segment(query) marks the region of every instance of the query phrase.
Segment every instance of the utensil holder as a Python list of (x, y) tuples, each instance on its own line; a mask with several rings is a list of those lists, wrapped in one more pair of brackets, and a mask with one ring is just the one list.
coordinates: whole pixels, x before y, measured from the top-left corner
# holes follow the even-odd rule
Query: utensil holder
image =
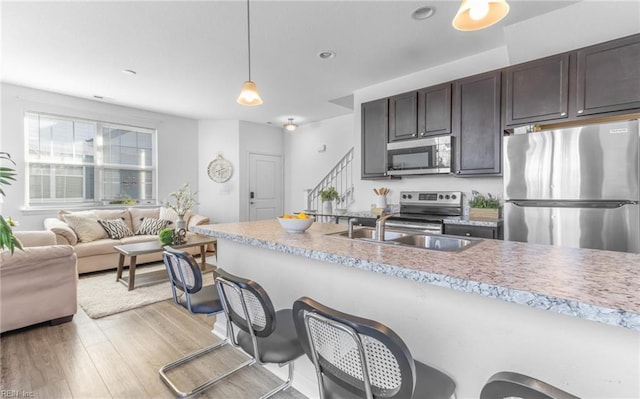
[(376, 208), (386, 209), (387, 207), (387, 199), (385, 195), (378, 195), (376, 199)]

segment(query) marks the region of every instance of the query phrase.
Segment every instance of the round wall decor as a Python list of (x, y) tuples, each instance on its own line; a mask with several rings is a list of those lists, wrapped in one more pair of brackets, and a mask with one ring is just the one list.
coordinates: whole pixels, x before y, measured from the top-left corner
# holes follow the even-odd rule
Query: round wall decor
[(231, 162), (225, 159), (221, 155), (217, 155), (215, 159), (209, 163), (207, 170), (208, 175), (214, 182), (221, 183), (228, 181), (232, 175), (233, 169)]

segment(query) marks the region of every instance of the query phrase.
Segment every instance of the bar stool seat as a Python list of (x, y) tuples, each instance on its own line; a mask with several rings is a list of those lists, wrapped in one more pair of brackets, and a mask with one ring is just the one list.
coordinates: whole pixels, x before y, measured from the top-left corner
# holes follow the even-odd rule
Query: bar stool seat
[[(276, 312), (276, 327), (272, 334), (257, 341), (259, 356), (259, 361), (263, 363), (272, 363), (281, 364), (302, 356), (304, 352), (297, 336), (293, 320), (292, 309), (283, 309)], [(252, 339), (250, 334), (240, 329), (238, 336), (238, 343), (241, 348), (252, 356), (254, 356)]]

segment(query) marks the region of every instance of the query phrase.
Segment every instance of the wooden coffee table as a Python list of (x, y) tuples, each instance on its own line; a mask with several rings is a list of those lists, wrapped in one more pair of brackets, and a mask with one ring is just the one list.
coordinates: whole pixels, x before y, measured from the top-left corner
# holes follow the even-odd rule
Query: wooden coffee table
[[(126, 244), (114, 246), (114, 249), (120, 253), (117, 271), (116, 280), (127, 286), (129, 291), (135, 289), (135, 278), (136, 264), (137, 256), (160, 252), (164, 251), (164, 247), (158, 240), (154, 241)], [(198, 235), (189, 237), (185, 244), (171, 246), (178, 249), (200, 246), (201, 261), (200, 266), (203, 271), (215, 269), (215, 266), (206, 264), (206, 246), (209, 244), (217, 244), (216, 238)], [(167, 280), (168, 276), (165, 269), (156, 271), (140, 274), (138, 287), (159, 283)], [(129, 273), (128, 277), (122, 277), (125, 259), (126, 255), (130, 257)]]

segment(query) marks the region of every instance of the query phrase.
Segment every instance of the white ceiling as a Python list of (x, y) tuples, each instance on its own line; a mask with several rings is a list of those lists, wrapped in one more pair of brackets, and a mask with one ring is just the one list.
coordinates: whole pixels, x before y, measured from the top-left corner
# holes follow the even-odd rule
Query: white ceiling
[[(252, 77), (257, 84), (265, 104), (257, 107), (245, 107), (235, 103), (242, 83), (247, 77), (246, 1), (150, 1), (1, 2), (2, 59), (0, 79), (4, 82), (91, 99), (98, 94), (106, 102), (199, 119), (235, 119), (264, 123), (282, 124), (292, 116), (298, 124), (350, 113), (349, 109), (329, 102), (349, 95), (361, 88), (504, 45), (503, 27), (575, 3), (571, 1), (510, 1), (511, 11), (503, 21), (483, 31), (459, 32), (452, 28), (451, 21), (459, 6), (459, 1), (271, 1), (255, 0), (251, 1)], [(411, 18), (412, 11), (423, 5), (435, 6), (436, 14), (428, 20), (416, 21)], [(318, 52), (331, 49), (338, 55), (332, 60), (319, 60)], [(138, 75), (131, 76), (121, 73), (123, 69), (136, 70)]]

